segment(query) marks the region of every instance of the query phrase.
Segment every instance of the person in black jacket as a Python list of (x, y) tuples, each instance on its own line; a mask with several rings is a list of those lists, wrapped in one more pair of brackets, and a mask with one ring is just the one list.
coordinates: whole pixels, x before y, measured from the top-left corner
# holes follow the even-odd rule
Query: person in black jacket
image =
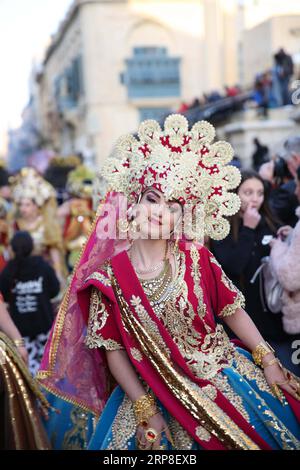
[(263, 179), (255, 171), (242, 171), (242, 179), (237, 191), (241, 201), (241, 208), (238, 214), (231, 218), (231, 231), (228, 237), (221, 241), (211, 241), (211, 248), (215, 256), (222, 266), (225, 272), (243, 293), (246, 301), (245, 309), (250, 316), (265, 339), (270, 343), (280, 347), (276, 352), (282, 362), (287, 368), (296, 372), (291, 361), (293, 351), (291, 347), (294, 338), (285, 333), (282, 326), (282, 313), (274, 314), (265, 309), (260, 296), (259, 275), (253, 283), (249, 282), (261, 264), (261, 259), (270, 253), (269, 241), (275, 236), (280, 221), (275, 221), (268, 206)]
[(285, 142), (282, 156), (271, 160), (270, 162), (265, 163), (260, 167), (259, 172), (260, 176), (270, 185), (271, 190), (269, 196), (269, 204), (274, 214), (286, 225), (294, 227), (298, 220), (295, 214), (295, 211), (299, 204), (295, 194), (296, 184), (295, 182), (297, 169), (300, 164), (300, 136), (290, 136)]
[(33, 248), (33, 241), (31, 236), (28, 232), (20, 231), (15, 234), (11, 241), (12, 250), (14, 254), (14, 258), (9, 262), (0, 275), (0, 290), (5, 301), (8, 305), (10, 315), (16, 326), (19, 330), (25, 341), (25, 345), (28, 352), (29, 369), (33, 375), (37, 372), (52, 323), (54, 318), (54, 314), (51, 299), (58, 295), (60, 287), (59, 282), (53, 269), (41, 256), (31, 256)]

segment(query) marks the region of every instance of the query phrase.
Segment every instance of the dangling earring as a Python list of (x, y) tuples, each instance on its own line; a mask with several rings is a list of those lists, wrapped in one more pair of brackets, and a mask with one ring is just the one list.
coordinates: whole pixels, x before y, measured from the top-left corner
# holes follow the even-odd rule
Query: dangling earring
[(135, 219), (133, 219), (129, 224), (129, 230), (134, 234), (138, 233), (137, 232), (137, 227), (138, 225)]
[[(177, 252), (179, 243), (180, 235), (181, 235), (180, 232), (177, 231), (178, 226), (179, 224), (180, 226), (180, 221), (174, 229), (173, 234), (175, 236), (176, 236), (175, 242), (173, 246), (173, 254), (175, 254)], [(181, 223), (181, 228), (182, 226), (182, 221)]]
[(118, 227), (120, 232), (123, 233), (127, 233), (129, 231), (130, 225), (127, 219), (119, 219), (118, 222)]

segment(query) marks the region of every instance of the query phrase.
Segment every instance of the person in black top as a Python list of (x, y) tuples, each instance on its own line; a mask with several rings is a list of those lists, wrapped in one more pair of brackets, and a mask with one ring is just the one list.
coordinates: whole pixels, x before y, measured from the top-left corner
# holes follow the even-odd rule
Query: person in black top
[(211, 247), (212, 251), (228, 276), (243, 293), (246, 301), (245, 309), (248, 313), (265, 339), (270, 343), (280, 344), (280, 349), (277, 353), (282, 362), (288, 369), (293, 370), (291, 359), (293, 351), (291, 348), (292, 338), (284, 332), (282, 324), (282, 317), (281, 313), (275, 315), (269, 311), (265, 310), (261, 300), (258, 276), (252, 284), (250, 281), (261, 263), (261, 259), (270, 253), (269, 241), (275, 236), (280, 223), (275, 221), (268, 206), (265, 194), (264, 181), (255, 171), (242, 171), (242, 179), (237, 191), (241, 201), (241, 208), (238, 214), (231, 218), (231, 231), (228, 237), (221, 241), (211, 241)]
[(260, 167), (259, 172), (260, 176), (270, 185), (269, 204), (274, 214), (286, 225), (295, 226), (298, 220), (295, 211), (299, 204), (299, 203), (295, 194), (296, 186), (295, 182), (297, 169), (300, 164), (300, 136), (291, 136), (285, 141), (282, 156), (265, 163)]
[(25, 345), (27, 349), (29, 358), (29, 369), (34, 376), (37, 371), (54, 317), (51, 299), (58, 295), (60, 286), (54, 270), (41, 256), (32, 256), (33, 242), (31, 235), (27, 232), (21, 231), (15, 234), (11, 241), (12, 250), (14, 254), (14, 258), (9, 262), (0, 275), (0, 290), (6, 303), (8, 304), (9, 312), (16, 326), (25, 340)]
[(261, 143), (258, 138), (254, 138), (253, 141), (254, 146), (255, 144), (255, 150), (252, 156), (252, 162), (253, 168), (257, 171), (262, 164), (269, 160), (269, 148)]

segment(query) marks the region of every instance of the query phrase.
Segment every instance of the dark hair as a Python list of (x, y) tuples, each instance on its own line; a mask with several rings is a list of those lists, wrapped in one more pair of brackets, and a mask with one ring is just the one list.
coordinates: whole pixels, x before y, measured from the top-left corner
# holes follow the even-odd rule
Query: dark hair
[(20, 231), (16, 232), (12, 239), (10, 243), (16, 259), (20, 260), (20, 261), (25, 259), (26, 258), (32, 253), (33, 249), (33, 240), (30, 234), (26, 231)]
[(18, 279), (19, 273), (27, 259), (33, 251), (33, 240), (31, 236), (28, 232), (24, 231), (17, 231), (13, 237), (10, 242), (10, 244), (14, 253), (15, 257), (14, 259), (10, 261), (10, 271), (9, 292), (13, 289)]
[(300, 165), (297, 169), (296, 174), (297, 172), (297, 178), (299, 181), (300, 183)]
[[(269, 206), (268, 199), (268, 195), (269, 191), (268, 190), (265, 182), (261, 176), (257, 172), (253, 170), (243, 170), (241, 173), (242, 177), (239, 185), (235, 191), (237, 193), (242, 184), (246, 181), (250, 179), (257, 179), (262, 183), (264, 191), (264, 199), (261, 207), (259, 211), (264, 218), (268, 226), (274, 234), (276, 231), (276, 225), (280, 225), (280, 221), (274, 216)], [(230, 218), (231, 230), (232, 235), (234, 240), (237, 241), (238, 239), (239, 227), (240, 219), (239, 212)]]

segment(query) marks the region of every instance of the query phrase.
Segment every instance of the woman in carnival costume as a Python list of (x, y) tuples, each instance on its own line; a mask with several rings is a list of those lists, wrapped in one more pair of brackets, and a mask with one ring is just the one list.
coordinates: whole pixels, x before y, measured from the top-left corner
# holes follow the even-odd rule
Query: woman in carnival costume
[[(48, 400), (60, 413), (50, 412), (46, 427), (54, 448), (125, 449), (300, 449), (300, 426), (299, 379), (283, 368), (244, 310), (242, 295), (228, 279), (210, 252), (200, 242), (205, 235), (215, 239), (227, 237), (230, 224), (223, 218), (238, 212), (240, 205), (238, 196), (228, 192), (240, 183), (240, 172), (229, 164), (233, 154), (231, 146), (225, 142), (212, 143), (216, 131), (208, 122), (197, 122), (189, 132), (187, 119), (179, 115), (171, 115), (166, 119), (163, 131), (156, 121), (144, 121), (139, 128), (139, 141), (130, 135), (121, 138), (115, 149), (116, 158), (108, 160), (101, 173), (108, 183), (106, 198), (99, 207), (91, 233), (73, 275), (46, 348), (39, 376)], [(243, 343), (231, 343), (221, 324), (216, 323), (215, 316), (221, 317)]]
[(63, 235), (65, 247), (67, 254), (68, 267), (72, 270), (88, 235), (95, 215), (93, 208), (93, 182), (96, 176), (94, 172), (84, 165), (80, 165), (69, 173), (67, 181), (67, 190), (70, 195), (70, 199), (61, 205), (58, 210), (58, 215), (65, 219)]
[(66, 264), (65, 266), (62, 232), (61, 228), (57, 220), (57, 206), (55, 189), (37, 173), (35, 169), (31, 168), (23, 168), (17, 176), (12, 179), (12, 192), (14, 201), (17, 207), (15, 218), (12, 224), (12, 234), (19, 230), (29, 232), (34, 241), (34, 249), (33, 254), (43, 256), (53, 267), (62, 285), (64, 285), (67, 274)]

